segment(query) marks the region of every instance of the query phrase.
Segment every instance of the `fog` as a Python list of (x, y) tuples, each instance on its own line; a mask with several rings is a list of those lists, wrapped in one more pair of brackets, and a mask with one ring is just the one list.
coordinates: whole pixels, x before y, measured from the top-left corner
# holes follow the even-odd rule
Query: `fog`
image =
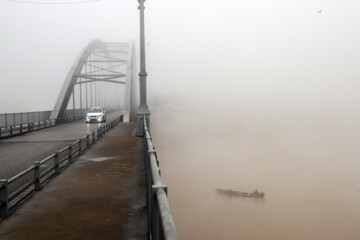
[[(157, 148), (163, 180), (169, 186), (169, 198), (175, 221), (181, 239), (360, 239), (360, 178), (359, 147), (360, 121), (360, 69), (358, 65), (360, 58), (360, 2), (347, 0), (309, 1), (262, 0), (254, 1), (188, 1), (147, 0), (146, 5), (146, 60), (148, 76), (148, 100), (151, 111), (151, 127), (154, 143)], [(136, 0), (105, 0), (87, 4), (59, 5), (35, 5), (0, 1), (0, 67), (1, 95), (0, 112), (13, 112), (51, 109), (66, 75), (79, 51), (92, 39), (99, 38), (105, 41), (118, 41), (134, 39), (138, 55), (138, 4)], [(252, 191), (257, 189), (266, 193), (264, 200), (223, 197), (215, 192), (215, 188), (228, 188), (241, 191)]]
[[(107, 0), (84, 4), (67, 4), (61, 5), (29, 4), (5, 1), (0, 1), (0, 49), (1, 53), (0, 60), (0, 79), (3, 91), (1, 95), (0, 112), (38, 111), (52, 109), (67, 74), (81, 50), (85, 48), (92, 39), (99, 39), (106, 41), (126, 41), (138, 39), (138, 20), (137, 1), (129, 1)], [(35, 2), (78, 2), (80, 1), (56, 0), (46, 1), (40, 0)]]

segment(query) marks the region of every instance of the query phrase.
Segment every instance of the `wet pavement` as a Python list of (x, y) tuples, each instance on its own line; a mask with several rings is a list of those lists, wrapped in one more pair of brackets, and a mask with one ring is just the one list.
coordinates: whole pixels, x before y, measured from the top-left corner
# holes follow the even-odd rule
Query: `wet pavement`
[[(10, 178), (29, 167), (33, 164), (34, 161), (40, 161), (52, 154), (57, 150), (61, 149), (80, 138), (94, 131), (99, 127), (106, 123), (98, 123), (86, 124), (84, 120), (80, 120), (69, 123), (52, 127), (38, 131), (31, 132), (23, 135), (8, 139), (2, 139), (0, 142), (0, 179), (6, 179)], [(120, 111), (109, 113), (106, 120), (109, 122), (115, 119), (121, 115)]]
[(147, 239), (147, 223), (145, 195), (144, 146), (143, 139), (134, 136), (136, 123), (121, 123), (100, 140), (66, 170), (54, 179), (11, 215), (0, 223), (0, 239), (8, 240), (17, 239), (125, 239)]

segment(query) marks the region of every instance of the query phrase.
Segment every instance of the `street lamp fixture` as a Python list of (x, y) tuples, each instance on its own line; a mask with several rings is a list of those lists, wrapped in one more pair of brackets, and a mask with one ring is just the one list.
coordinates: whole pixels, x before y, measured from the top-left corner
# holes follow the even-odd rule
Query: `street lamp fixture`
[(145, 8), (144, 5), (145, 0), (138, 0), (139, 4), (138, 8), (140, 12), (140, 70), (139, 74), (140, 94), (140, 104), (138, 108), (137, 115), (138, 115), (137, 120), (137, 136), (144, 136), (144, 130), (143, 121), (144, 117), (146, 118), (148, 127), (150, 130), (150, 112), (147, 103), (147, 98), (146, 83), (147, 75), (145, 63), (145, 42), (144, 11)]

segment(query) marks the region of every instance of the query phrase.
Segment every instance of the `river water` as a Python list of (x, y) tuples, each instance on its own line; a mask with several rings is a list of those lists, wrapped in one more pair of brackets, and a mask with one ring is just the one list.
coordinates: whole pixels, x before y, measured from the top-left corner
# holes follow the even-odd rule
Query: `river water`
[[(357, 118), (344, 119), (332, 113), (319, 115), (309, 112), (284, 111), (275, 113), (266, 108), (252, 109), (243, 109), (236, 114), (230, 109), (220, 112), (210, 108), (192, 109), (172, 106), (174, 104), (165, 104), (152, 110), (152, 134), (158, 153), (163, 182), (169, 186), (168, 195), (175, 222), (181, 239), (242, 239), (253, 240), (268, 239), (281, 240), (328, 239), (360, 239), (360, 129)], [(257, 189), (266, 194), (264, 199), (252, 199), (225, 196), (217, 193), (214, 188), (223, 188), (249, 192)]]

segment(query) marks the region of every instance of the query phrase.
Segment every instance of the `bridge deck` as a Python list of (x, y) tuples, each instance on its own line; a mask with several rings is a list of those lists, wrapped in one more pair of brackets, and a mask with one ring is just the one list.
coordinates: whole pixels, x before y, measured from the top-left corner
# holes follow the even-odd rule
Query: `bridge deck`
[(145, 198), (144, 153), (144, 144), (143, 139), (134, 137), (135, 123), (124, 123), (119, 125), (107, 134), (104, 138), (100, 140), (65, 171), (54, 179), (13, 214), (0, 224), (0, 238), (5, 240), (18, 239), (146, 239), (147, 225)]

